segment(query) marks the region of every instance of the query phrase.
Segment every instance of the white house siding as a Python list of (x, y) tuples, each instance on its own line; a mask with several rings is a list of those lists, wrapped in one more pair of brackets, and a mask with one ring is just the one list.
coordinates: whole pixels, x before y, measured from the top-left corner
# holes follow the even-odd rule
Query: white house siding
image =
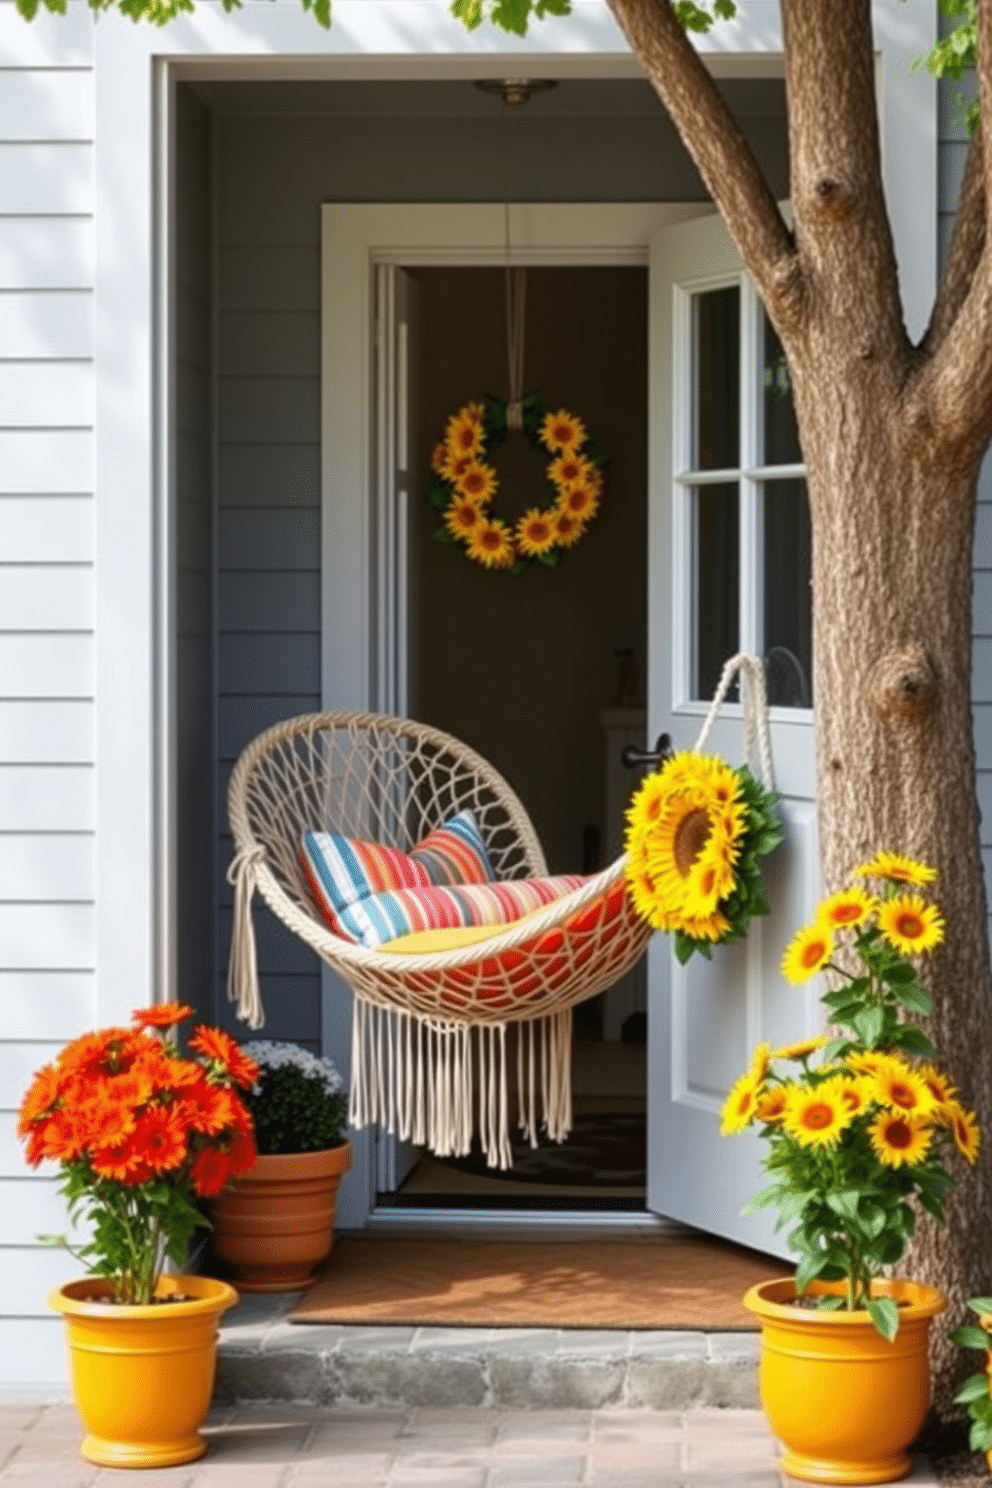
[(58, 1379), (64, 1371), (61, 1324), (45, 1309), (46, 1290), (74, 1267), (64, 1254), (37, 1245), (36, 1233), (66, 1227), (53, 1176), (28, 1173), (15, 1134), (15, 1109), (33, 1070), (95, 1020), (94, 957), (93, 408), (93, 86), (90, 18), (79, 14), (24, 23), (9, 0), (0, 3), (0, 1011), (0, 1378), (24, 1383)]

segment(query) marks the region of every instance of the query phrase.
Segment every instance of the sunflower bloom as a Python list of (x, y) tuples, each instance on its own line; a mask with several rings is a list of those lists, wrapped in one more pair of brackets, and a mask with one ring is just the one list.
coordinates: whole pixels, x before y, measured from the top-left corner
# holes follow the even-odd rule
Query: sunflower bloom
[(492, 467), (477, 460), (472, 460), (455, 480), (455, 487), (458, 495), (481, 506), (486, 505), (492, 498), (498, 484), (496, 473)]
[(876, 1069), (873, 1078), (879, 1102), (894, 1110), (920, 1115), (925, 1115), (934, 1109), (936, 1102), (928, 1083), (911, 1068), (895, 1057), (886, 1057)]
[(581, 521), (588, 522), (595, 515), (599, 505), (599, 494), (589, 481), (579, 481), (564, 492), (560, 499), (559, 506)]
[(839, 1081), (829, 1080), (814, 1088), (805, 1085), (793, 1087), (788, 1093), (783, 1118), (784, 1129), (802, 1146), (831, 1146), (838, 1141), (842, 1132), (851, 1124), (853, 1118), (838, 1088)]
[(762, 1081), (756, 1079), (753, 1071), (749, 1071), (737, 1080), (729, 1093), (723, 1108), (721, 1120), (721, 1134), (726, 1135), (739, 1131), (751, 1124), (757, 1112), (758, 1101), (762, 1087)]
[(927, 1154), (933, 1137), (933, 1129), (926, 1117), (897, 1111), (887, 1110), (881, 1112), (870, 1125), (868, 1129), (872, 1146), (880, 1161), (888, 1167), (913, 1166), (923, 1161)]
[(870, 1077), (864, 1076), (847, 1077), (841, 1076), (837, 1087), (846, 1106), (853, 1116), (859, 1115), (869, 1107), (876, 1098), (874, 1081)]
[(547, 473), (549, 478), (562, 492), (580, 482), (590, 478), (596, 468), (586, 458), (569, 451), (560, 455), (549, 464)]
[(771, 1060), (781, 1059), (791, 1061), (800, 1061), (808, 1058), (830, 1040), (830, 1034), (818, 1034), (805, 1039), (798, 1040), (772, 1051)]
[(863, 889), (856, 886), (831, 896), (821, 903), (817, 917), (833, 928), (843, 928), (860, 924), (868, 917), (877, 906), (877, 901)]
[(793, 984), (803, 983), (822, 970), (830, 960), (835, 946), (831, 929), (820, 921), (800, 930), (786, 949), (781, 964), (781, 971), (786, 980)]
[(456, 497), (444, 514), (445, 525), (450, 533), (458, 539), (468, 540), (476, 528), (484, 519), (479, 505), (475, 501), (460, 497)]
[(893, 852), (880, 851), (868, 862), (853, 869), (853, 877), (873, 877), (914, 886), (921, 886), (932, 883), (937, 877), (937, 870), (927, 864)]
[(771, 1045), (767, 1042), (761, 1042), (756, 1047), (752, 1056), (752, 1061), (749, 1073), (761, 1084), (766, 1080), (771, 1058)]
[(783, 1117), (788, 1097), (790, 1086), (779, 1084), (766, 1089), (759, 1098), (756, 1111), (757, 1119), (762, 1122), (768, 1124), (779, 1122)]
[(938, 1070), (931, 1064), (926, 1063), (918, 1066), (916, 1070), (917, 1075), (925, 1082), (933, 1097), (937, 1106), (941, 1105), (954, 1097), (955, 1091), (948, 1077)]
[(468, 404), (449, 419), (445, 434), (445, 443), (450, 455), (456, 458), (463, 456), (475, 456), (482, 452), (484, 444), (484, 429), (482, 421), (483, 408), (481, 404)]
[(927, 903), (921, 896), (907, 893), (898, 895), (882, 904), (878, 912), (878, 925), (884, 936), (895, 949), (909, 955), (930, 951), (944, 939), (944, 921), (936, 905)]
[(552, 514), (535, 507), (525, 512), (518, 522), (516, 530), (516, 541), (520, 552), (526, 556), (538, 557), (550, 551), (557, 543)]
[(39, 1069), (21, 1103), (17, 1128), (18, 1136), (25, 1136), (33, 1124), (53, 1113), (59, 1103), (63, 1092), (64, 1077), (56, 1065), (50, 1063)]
[(543, 420), (539, 434), (540, 440), (551, 453), (570, 451), (580, 448), (586, 439), (586, 430), (582, 421), (564, 409), (554, 413), (548, 413)]
[(578, 542), (585, 530), (585, 524), (568, 512), (560, 509), (555, 510), (553, 520), (556, 543), (565, 548), (570, 548)]
[(489, 568), (504, 568), (512, 566), (515, 556), (515, 550), (511, 533), (506, 524), (497, 519), (484, 519), (474, 530), (468, 541), (468, 553), (471, 558)]
[(975, 1114), (966, 1110), (955, 1098), (944, 1102), (938, 1109), (939, 1120), (950, 1130), (957, 1150), (972, 1166), (977, 1159), (981, 1142), (981, 1134)]

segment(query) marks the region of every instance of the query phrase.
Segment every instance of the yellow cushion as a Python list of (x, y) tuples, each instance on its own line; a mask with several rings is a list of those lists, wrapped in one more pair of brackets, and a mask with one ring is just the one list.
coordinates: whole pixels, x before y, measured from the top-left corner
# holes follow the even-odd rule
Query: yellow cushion
[(404, 954), (430, 954), (479, 943), (506, 932), (544, 912), (548, 906), (544, 905), (517, 920), (505, 924), (450, 927), (413, 932), (384, 943), (376, 948), (382, 952)]

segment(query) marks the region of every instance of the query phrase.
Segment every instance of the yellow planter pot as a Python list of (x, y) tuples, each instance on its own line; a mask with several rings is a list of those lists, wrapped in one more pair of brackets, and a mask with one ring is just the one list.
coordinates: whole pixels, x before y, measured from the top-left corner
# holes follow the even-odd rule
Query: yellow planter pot
[(156, 1295), (180, 1294), (188, 1300), (137, 1306), (113, 1304), (110, 1283), (95, 1276), (67, 1283), (50, 1292), (48, 1303), (65, 1317), (74, 1400), (87, 1432), (80, 1451), (90, 1461), (107, 1466), (141, 1468), (162, 1467), (195, 1460), (207, 1450), (199, 1428), (209, 1408), (214, 1384), (218, 1317), (239, 1300), (236, 1291), (227, 1284), (207, 1277), (181, 1275), (161, 1278)]
[(260, 1155), (252, 1169), (238, 1178), (210, 1204), (212, 1252), (228, 1267), (239, 1289), (251, 1292), (272, 1292), (303, 1289), (310, 1283), (332, 1250), (337, 1191), (343, 1174), (351, 1168), (352, 1148), (346, 1140), (337, 1147), (304, 1153)]
[[(796, 1291), (791, 1278), (762, 1283), (750, 1289), (743, 1299), (745, 1307), (759, 1318), (762, 1332), (760, 1375), (762, 1405), (773, 1432), (785, 1449), (780, 1464), (782, 1470), (803, 1481), (831, 1484), (873, 1484), (889, 1482), (908, 1475), (913, 1465), (907, 1451), (923, 1423), (930, 1401), (928, 1338), (931, 1319), (943, 1310), (947, 1302), (935, 1288), (911, 1282), (875, 1281), (872, 1295), (893, 1297), (900, 1305), (900, 1328), (891, 1344), (877, 1333), (867, 1312), (822, 1312), (790, 1306)], [(809, 1294), (843, 1293), (842, 1283), (814, 1283)]]

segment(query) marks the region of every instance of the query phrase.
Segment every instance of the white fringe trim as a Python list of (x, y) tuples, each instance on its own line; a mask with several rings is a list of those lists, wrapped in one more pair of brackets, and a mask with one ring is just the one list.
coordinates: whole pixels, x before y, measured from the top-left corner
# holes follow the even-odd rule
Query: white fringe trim
[[(374, 1124), (404, 1140), (427, 1147), (439, 1157), (468, 1155), (476, 1126), (488, 1166), (504, 1170), (511, 1167), (507, 1024), (471, 1025), (425, 1018), (390, 1010), (356, 997), (353, 1014), (349, 1122), (356, 1130)], [(517, 1081), (519, 1126), (533, 1147), (538, 1143), (540, 1122), (551, 1141), (563, 1142), (571, 1129), (571, 1051), (572, 1015), (570, 1007), (545, 1018), (517, 1024)]]

